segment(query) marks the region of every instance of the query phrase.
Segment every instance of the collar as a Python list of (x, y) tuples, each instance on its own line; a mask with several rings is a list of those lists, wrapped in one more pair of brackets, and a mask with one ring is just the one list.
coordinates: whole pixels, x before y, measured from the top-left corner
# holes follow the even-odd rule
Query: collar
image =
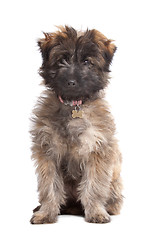
[(63, 103), (65, 105), (74, 106), (78, 106), (82, 105), (82, 100), (77, 101), (76, 99), (76, 101), (74, 100), (72, 101), (64, 100), (60, 97), (62, 96), (58, 96), (59, 99), (61, 103)]

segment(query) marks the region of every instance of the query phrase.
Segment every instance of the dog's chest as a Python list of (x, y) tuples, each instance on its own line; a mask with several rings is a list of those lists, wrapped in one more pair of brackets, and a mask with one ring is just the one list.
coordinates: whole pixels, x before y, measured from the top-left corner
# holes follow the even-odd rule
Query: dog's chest
[(90, 124), (90, 122), (85, 119), (80, 119), (76, 118), (78, 119), (71, 119), (66, 126), (67, 139), (72, 145), (75, 142), (79, 142), (80, 136), (86, 132)]
[(105, 129), (103, 129), (98, 125), (93, 124), (93, 122), (88, 118), (84, 118), (80, 119), (74, 119), (69, 122), (67, 126), (67, 131), (68, 133), (67, 137), (68, 149), (70, 153), (78, 157), (82, 157), (83, 159), (88, 158), (89, 154), (94, 151), (94, 152), (99, 150), (103, 144), (107, 145), (107, 139)]
[(61, 132), (62, 141), (65, 145), (64, 149), (66, 149), (66, 151), (62, 159), (62, 168), (64, 172), (69, 174), (72, 178), (77, 179), (81, 176), (81, 172), (85, 167), (86, 162), (87, 162), (90, 157), (92, 152), (96, 152), (101, 151), (102, 146), (106, 145), (107, 141), (105, 129), (101, 126), (101, 123), (96, 121), (94, 117), (90, 117), (90, 114), (86, 114), (88, 113), (86, 112), (83, 113), (83, 118), (68, 118), (66, 122), (63, 122), (63, 125), (61, 125), (61, 131), (57, 131), (60, 133)]

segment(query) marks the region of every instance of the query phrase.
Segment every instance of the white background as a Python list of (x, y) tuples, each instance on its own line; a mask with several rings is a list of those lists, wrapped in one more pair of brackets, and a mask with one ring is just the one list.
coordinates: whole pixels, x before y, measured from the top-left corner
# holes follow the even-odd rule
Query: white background
[[(1, 2), (0, 11), (0, 62), (0, 141), (1, 151), (0, 174), (0, 229), (1, 239), (103, 239), (160, 239), (160, 234), (158, 229), (160, 209), (160, 122), (160, 32), (160, 8), (157, 0), (122, 0), (100, 1), (88, 0), (48, 1), (35, 0), (31, 1), (6, 0)], [(42, 37), (42, 31), (51, 32), (56, 30), (55, 25), (62, 25), (69, 24), (77, 29), (96, 28), (109, 38), (116, 39), (115, 43), (118, 47), (112, 66), (112, 78), (106, 97), (110, 104), (117, 126), (117, 136), (120, 141), (120, 146), (123, 156), (123, 169), (122, 174), (124, 185), (125, 202), (121, 215), (112, 217), (112, 223), (102, 225), (86, 223), (83, 218), (71, 216), (60, 216), (57, 224), (43, 225), (32, 225), (28, 222), (32, 214), (32, 209), (38, 204), (36, 188), (37, 184), (33, 164), (30, 157), (29, 119), (31, 111), (42, 88), (39, 84), (41, 80), (37, 73), (41, 63), (41, 59), (36, 42), (37, 38)]]

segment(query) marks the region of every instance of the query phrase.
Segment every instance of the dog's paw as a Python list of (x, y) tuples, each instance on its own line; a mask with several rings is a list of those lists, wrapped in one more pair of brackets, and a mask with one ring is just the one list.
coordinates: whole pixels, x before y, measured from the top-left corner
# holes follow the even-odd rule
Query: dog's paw
[(107, 216), (100, 214), (96, 214), (98, 215), (95, 215), (91, 217), (86, 219), (87, 222), (92, 223), (107, 223), (111, 221), (109, 214), (108, 216)]
[(50, 214), (42, 212), (43, 211), (37, 211), (36, 213), (35, 211), (30, 221), (31, 224), (40, 224), (55, 223), (57, 220), (57, 216), (55, 217), (56, 216), (51, 216)]
[(95, 214), (91, 213), (87, 215), (86, 214), (85, 220), (90, 223), (107, 223), (111, 221), (110, 215), (105, 211), (106, 212), (102, 211), (103, 212), (97, 211), (99, 212), (93, 213)]

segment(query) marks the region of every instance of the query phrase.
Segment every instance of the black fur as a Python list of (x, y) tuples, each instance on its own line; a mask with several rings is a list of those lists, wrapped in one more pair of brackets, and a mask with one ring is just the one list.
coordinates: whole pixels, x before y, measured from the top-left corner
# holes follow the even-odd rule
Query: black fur
[(108, 82), (108, 78), (109, 66), (112, 60), (113, 55), (104, 49), (103, 53), (95, 38), (95, 34), (96, 34), (94, 30), (88, 30), (82, 35), (78, 37), (76, 30), (73, 29), (66, 26), (65, 30), (65, 34), (61, 35), (55, 34), (54, 41), (50, 41), (50, 44), (46, 44), (44, 48), (42, 48), (40, 40), (38, 43), (42, 53), (43, 63), (40, 69), (40, 74), (45, 80), (46, 86), (50, 88), (56, 92), (57, 96), (61, 96), (65, 100), (85, 100), (89, 98), (94, 96), (99, 90), (104, 89)]

